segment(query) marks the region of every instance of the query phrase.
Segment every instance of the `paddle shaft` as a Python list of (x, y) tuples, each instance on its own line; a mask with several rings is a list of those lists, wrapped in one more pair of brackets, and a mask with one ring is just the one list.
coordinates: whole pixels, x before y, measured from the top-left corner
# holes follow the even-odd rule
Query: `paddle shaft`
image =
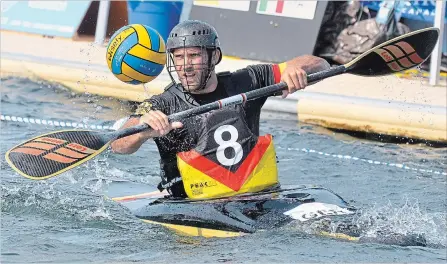
[[(244, 93), (239, 94), (230, 97), (190, 109), (168, 116), (169, 122), (178, 121), (214, 110), (227, 106), (241, 104), (247, 101), (273, 95), (282, 90), (287, 89), (287, 85), (284, 81), (279, 83)], [(347, 68), (343, 65), (337, 66), (330, 69), (311, 74), (307, 76), (308, 83), (314, 82), (346, 72)], [(113, 133), (114, 140), (141, 132), (151, 128), (146, 124), (142, 124), (136, 126), (127, 128)]]

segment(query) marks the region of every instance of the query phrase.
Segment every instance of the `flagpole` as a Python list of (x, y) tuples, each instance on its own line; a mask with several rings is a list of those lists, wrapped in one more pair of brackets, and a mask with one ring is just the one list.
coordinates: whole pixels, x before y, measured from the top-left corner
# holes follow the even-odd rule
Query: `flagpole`
[(442, 50), (445, 31), (444, 32), (445, 20), (446, 0), (442, 0), (440, 1), (436, 1), (436, 5), (434, 21), (434, 27), (440, 28), (440, 36), (431, 56), (430, 67), (430, 74), (429, 81), (430, 85), (438, 85), (439, 81), (440, 69)]

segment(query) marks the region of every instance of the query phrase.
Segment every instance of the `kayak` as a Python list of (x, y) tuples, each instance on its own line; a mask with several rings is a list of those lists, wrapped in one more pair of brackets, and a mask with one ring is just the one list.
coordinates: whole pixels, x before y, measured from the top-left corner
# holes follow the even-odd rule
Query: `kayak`
[[(328, 218), (355, 214), (356, 209), (332, 191), (321, 186), (309, 185), (287, 186), (255, 193), (244, 194), (231, 197), (202, 200), (177, 199), (169, 196), (167, 192), (161, 192), (152, 186), (139, 183), (124, 181), (113, 181), (103, 187), (105, 196), (127, 208), (139, 219), (147, 223), (161, 225), (182, 235), (208, 237), (230, 237), (241, 236), (263, 230), (282, 227), (294, 221), (305, 224), (318, 220)], [(319, 230), (320, 235), (328, 236), (350, 240), (359, 240), (353, 232), (337, 233), (326, 230)]]
[(375, 235), (364, 235), (369, 226), (359, 226), (352, 221), (353, 216), (361, 212), (334, 192), (321, 186), (313, 185), (281, 186), (283, 187), (255, 193), (243, 194), (231, 197), (202, 200), (177, 199), (170, 197), (167, 192), (162, 192), (150, 185), (126, 181), (111, 181), (110, 183), (103, 185), (102, 189), (106, 197), (120, 204), (129, 210), (137, 218), (146, 223), (164, 226), (180, 235), (202, 237), (217, 237), (224, 238), (242, 236), (265, 230), (285, 227), (290, 223), (294, 227), (302, 227), (303, 231), (314, 235), (361, 243), (366, 242), (405, 246), (427, 246), (427, 242), (423, 234), (394, 233), (387, 229), (377, 231)]

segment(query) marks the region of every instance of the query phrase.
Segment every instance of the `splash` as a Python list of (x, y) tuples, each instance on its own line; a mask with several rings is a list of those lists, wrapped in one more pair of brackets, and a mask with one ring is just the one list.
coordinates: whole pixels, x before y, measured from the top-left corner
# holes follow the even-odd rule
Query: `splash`
[(363, 243), (374, 243), (404, 246), (419, 246), (435, 248), (445, 248), (447, 243), (447, 213), (443, 212), (427, 212), (421, 209), (417, 201), (412, 202), (407, 198), (403, 204), (393, 204), (390, 202), (384, 205), (374, 205), (369, 208), (358, 210), (355, 215), (326, 217), (307, 223), (308, 222), (293, 221), (289, 226), (300, 233), (333, 238), (346, 241), (353, 241)]
[(80, 219), (84, 222), (99, 220), (99, 221), (104, 220), (112, 220), (112, 216), (111, 215), (106, 208), (104, 204), (104, 200), (102, 199), (98, 199), (98, 202), (97, 202), (95, 207), (87, 208), (88, 209), (83, 209), (77, 212), (79, 216)]
[(411, 201), (407, 197), (403, 205), (388, 203), (380, 206), (376, 205), (367, 209), (360, 210), (353, 220), (353, 223), (361, 229), (361, 237), (365, 240), (371, 240), (382, 237), (392, 236), (412, 238), (425, 240), (426, 245), (430, 247), (446, 247), (447, 243), (447, 229), (446, 220), (447, 214), (444, 212), (438, 212), (430, 213), (420, 208), (419, 204), (417, 200)]
[(1, 211), (21, 216), (38, 214), (48, 216), (54, 219), (69, 220), (73, 222), (87, 222), (93, 220), (112, 220), (104, 203), (104, 199), (100, 197), (71, 188), (73, 186), (67, 186), (63, 181), (50, 183), (42, 182), (32, 182), (20, 186), (16, 185), (11, 186), (5, 185), (1, 185)]

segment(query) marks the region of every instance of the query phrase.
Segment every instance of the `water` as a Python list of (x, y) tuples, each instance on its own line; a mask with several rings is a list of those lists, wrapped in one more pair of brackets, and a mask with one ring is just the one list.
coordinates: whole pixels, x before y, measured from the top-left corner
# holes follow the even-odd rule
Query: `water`
[[(445, 262), (447, 241), (446, 212), (446, 166), (447, 148), (433, 148), (422, 145), (393, 144), (363, 140), (320, 128), (297, 123), (287, 117), (263, 114), (261, 132), (273, 134), (279, 159), (280, 181), (284, 184), (319, 184), (331, 189), (363, 211), (354, 221), (365, 227), (364, 238), (373, 237), (379, 231), (385, 232), (425, 234), (429, 247), (405, 247), (375, 243), (356, 243), (312, 236), (293, 225), (276, 230), (268, 230), (237, 238), (219, 239), (192, 238), (179, 236), (161, 227), (143, 223), (135, 218), (124, 208), (102, 196), (96, 179), (122, 179), (152, 184), (158, 181), (158, 155), (154, 144), (148, 142), (134, 155), (115, 155), (107, 153), (71, 171), (46, 181), (32, 181), (13, 172), (2, 158), (1, 167), (1, 263), (146, 263), (150, 262), (207, 263), (225, 262), (238, 263), (342, 262)], [(4, 78), (1, 85), (1, 114), (93, 124), (107, 124), (103, 121), (119, 119), (129, 113), (129, 106), (117, 100), (74, 94), (62, 87), (28, 79)], [(1, 121), (1, 148), (2, 156), (10, 148), (34, 136), (60, 129), (50, 126)]]

